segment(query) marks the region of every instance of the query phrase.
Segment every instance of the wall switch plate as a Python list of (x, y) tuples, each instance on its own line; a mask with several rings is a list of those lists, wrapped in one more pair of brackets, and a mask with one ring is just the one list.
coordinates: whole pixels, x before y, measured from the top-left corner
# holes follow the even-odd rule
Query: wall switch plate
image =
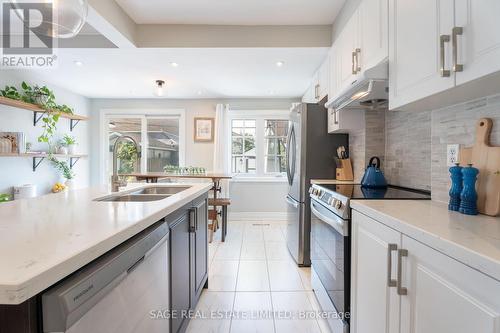
[(447, 147), (447, 166), (449, 167), (453, 166), (457, 163), (459, 163), (460, 145), (458, 144), (448, 144)]

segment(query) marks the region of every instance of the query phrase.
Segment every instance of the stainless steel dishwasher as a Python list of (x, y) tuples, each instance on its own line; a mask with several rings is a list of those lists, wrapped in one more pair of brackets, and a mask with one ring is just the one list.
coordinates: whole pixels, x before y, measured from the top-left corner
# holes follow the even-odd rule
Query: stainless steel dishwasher
[[(149, 228), (97, 259), (66, 279), (52, 287), (42, 294), (43, 331), (48, 332), (89, 333), (118, 333), (169, 332), (169, 319), (159, 319), (158, 313), (168, 313), (169, 303), (169, 230), (167, 223), (163, 222)], [(156, 315), (152, 317), (152, 310)]]

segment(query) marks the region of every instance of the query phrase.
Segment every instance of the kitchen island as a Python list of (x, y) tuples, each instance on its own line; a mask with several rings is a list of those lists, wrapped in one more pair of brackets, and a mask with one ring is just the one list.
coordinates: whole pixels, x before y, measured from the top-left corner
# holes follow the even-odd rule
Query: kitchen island
[[(212, 185), (203, 183), (189, 184), (157, 184), (153, 185), (133, 184), (118, 193), (110, 193), (108, 187), (99, 187), (75, 190), (41, 196), (36, 198), (10, 202), (0, 205), (0, 305), (0, 325), (5, 325), (5, 320), (12, 315), (17, 316), (15, 321), (36, 320), (33, 316), (33, 310), (37, 309), (37, 298), (45, 290), (157, 222), (164, 220), (177, 227), (179, 221), (177, 217), (186, 216), (186, 223), (182, 225), (182, 231), (192, 232), (191, 210), (198, 209), (202, 214), (196, 214), (196, 224), (201, 230), (199, 237), (194, 234), (192, 243), (198, 246), (193, 255), (188, 256), (187, 260), (196, 260), (196, 253), (201, 255), (196, 266), (204, 267), (207, 246), (205, 225), (207, 220), (206, 209), (207, 194)], [(144, 202), (120, 201), (102, 201), (153, 187), (171, 187), (183, 188), (178, 193), (167, 196), (161, 200)], [(30, 324), (15, 332), (37, 332)], [(207, 271), (195, 278), (206, 285)], [(170, 237), (180, 232), (170, 232)], [(176, 255), (172, 248), (171, 257)], [(184, 265), (190, 271), (188, 262)], [(198, 297), (202, 290), (197, 290)], [(196, 306), (193, 301), (190, 306)]]

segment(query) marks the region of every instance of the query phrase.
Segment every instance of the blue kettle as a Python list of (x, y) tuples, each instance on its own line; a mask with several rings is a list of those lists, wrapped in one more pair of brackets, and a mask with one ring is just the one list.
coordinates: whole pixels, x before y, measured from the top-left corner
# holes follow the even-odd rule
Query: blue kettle
[(387, 187), (387, 182), (383, 173), (380, 169), (381, 162), (379, 157), (372, 157), (369, 161), (369, 163), (366, 169), (363, 177), (361, 183), (362, 187), (371, 188), (383, 188)]

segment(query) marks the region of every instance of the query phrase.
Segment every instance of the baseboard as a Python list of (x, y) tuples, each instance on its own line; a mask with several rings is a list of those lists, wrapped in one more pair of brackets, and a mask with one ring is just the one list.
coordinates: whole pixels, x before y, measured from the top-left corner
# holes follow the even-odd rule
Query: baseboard
[(228, 212), (228, 216), (229, 220), (250, 221), (260, 220), (277, 221), (287, 221), (287, 212)]

